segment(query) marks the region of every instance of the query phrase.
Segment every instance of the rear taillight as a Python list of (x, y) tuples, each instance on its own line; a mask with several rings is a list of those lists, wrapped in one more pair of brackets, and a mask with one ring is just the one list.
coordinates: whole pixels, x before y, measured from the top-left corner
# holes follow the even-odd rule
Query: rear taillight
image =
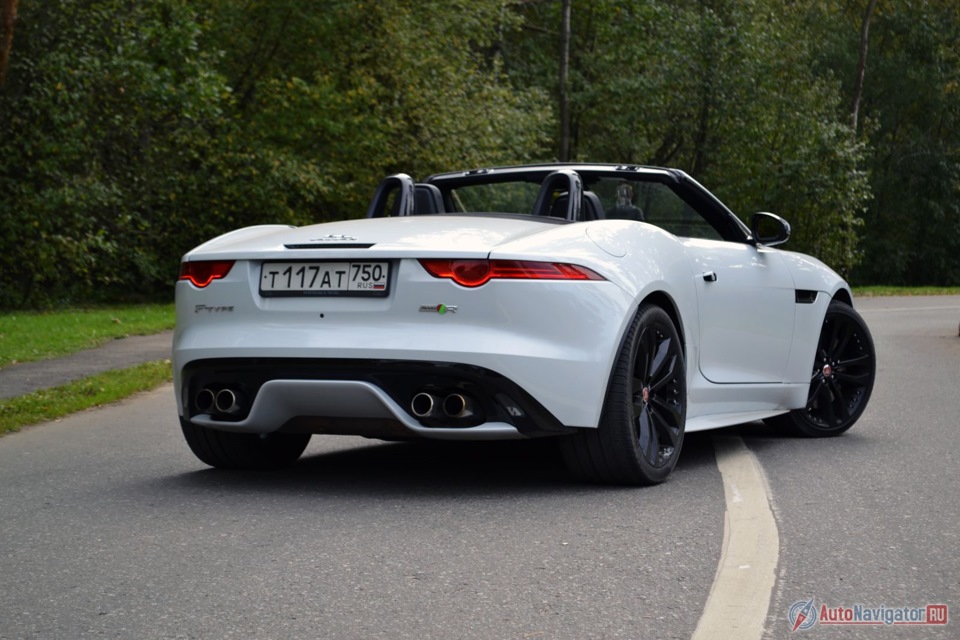
[(464, 287), (478, 287), (493, 279), (573, 280), (605, 280), (602, 276), (583, 266), (562, 263), (504, 260), (419, 259), (420, 264), (434, 277), (449, 279)]
[(181, 269), (179, 279), (190, 281), (195, 287), (202, 288), (210, 284), (213, 280), (224, 278), (230, 271), (235, 262), (233, 261), (190, 261), (181, 263)]

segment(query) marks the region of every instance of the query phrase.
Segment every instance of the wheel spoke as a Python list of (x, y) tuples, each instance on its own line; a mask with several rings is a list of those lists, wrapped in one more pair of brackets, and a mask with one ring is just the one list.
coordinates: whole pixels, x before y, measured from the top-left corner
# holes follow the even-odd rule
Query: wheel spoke
[(652, 381), (657, 379), (670, 354), (672, 345), (671, 340), (668, 338), (660, 342), (659, 345), (655, 345), (656, 351), (651, 367), (648, 371), (648, 379)]
[(657, 380), (653, 379), (656, 377), (651, 377), (650, 392), (654, 393), (658, 391), (666, 385), (674, 380), (674, 371), (678, 356), (674, 355), (668, 361), (668, 367), (665, 373)]
[(853, 372), (844, 371), (835, 373), (834, 376), (836, 380), (856, 386), (861, 387), (867, 385), (872, 377), (871, 373), (869, 371)]
[(871, 367), (874, 358), (868, 354), (863, 354), (848, 359), (837, 361), (836, 368), (846, 369), (852, 367)]
[(650, 438), (650, 448), (644, 451), (647, 460), (654, 466), (658, 466), (660, 449), (660, 445), (658, 433), (659, 429), (656, 424), (656, 416), (653, 411), (647, 412)]
[(652, 359), (656, 349), (656, 338), (654, 330), (645, 326), (638, 338), (639, 345), (638, 354), (642, 354), (643, 359), (642, 363), (638, 360), (634, 369), (634, 376), (639, 375), (641, 379), (640, 388), (646, 385), (652, 365)]
[(661, 435), (666, 437), (669, 442), (669, 447), (676, 447), (680, 432), (680, 424), (681, 414), (679, 408), (675, 405), (670, 405), (658, 400), (657, 404), (662, 409), (655, 409), (653, 413), (657, 417), (656, 424)]
[(818, 406), (821, 410), (822, 415), (821, 419), (825, 421), (829, 425), (833, 425), (837, 423), (836, 415), (834, 409), (834, 404), (833, 399), (826, 384), (822, 387), (827, 391), (822, 395), (826, 396), (823, 402), (818, 403)]
[(821, 399), (820, 397), (826, 389), (826, 382), (822, 377), (817, 381), (815, 386), (811, 385), (811, 390), (808, 397), (807, 408), (812, 407), (815, 403), (819, 403)]
[(835, 348), (839, 341), (839, 334), (840, 326), (836, 319), (828, 320), (831, 324), (829, 334), (824, 335), (825, 340), (823, 342), (822, 348), (824, 357), (828, 357), (830, 354), (837, 353)]
[(669, 402), (658, 397), (653, 399), (652, 411), (657, 414), (661, 421), (667, 429), (678, 429), (682, 419), (682, 415), (679, 405)]
[(850, 416), (844, 394), (840, 386), (835, 379), (831, 379), (829, 383), (833, 398), (831, 405), (835, 405), (839, 409), (840, 415), (840, 419), (844, 421), (850, 418)]
[(839, 319), (835, 321), (837, 337), (841, 334), (840, 341), (832, 350), (832, 354), (836, 356), (842, 355), (845, 351), (855, 331), (855, 328), (852, 323), (840, 321)]
[(639, 414), (638, 427), (638, 443), (642, 457), (647, 457), (647, 453), (651, 445), (653, 426), (651, 423), (649, 413), (644, 407)]

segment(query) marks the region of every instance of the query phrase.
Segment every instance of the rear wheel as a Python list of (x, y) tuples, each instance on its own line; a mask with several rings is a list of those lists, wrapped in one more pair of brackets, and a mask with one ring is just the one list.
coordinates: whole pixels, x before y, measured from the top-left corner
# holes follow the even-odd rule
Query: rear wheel
[(263, 469), (283, 467), (294, 463), (300, 456), (310, 440), (311, 434), (287, 434), (283, 433), (253, 434), (227, 432), (198, 426), (181, 417), (181, 427), (188, 445), (197, 458), (212, 467), (228, 469)]
[(677, 331), (671, 319), (662, 308), (645, 303), (639, 309), (625, 337), (612, 375), (598, 428), (584, 430), (562, 439), (565, 462), (574, 474), (588, 481), (618, 484), (648, 485), (663, 482), (676, 464), (684, 437), (686, 406), (686, 385), (683, 352)]
[(765, 419), (766, 423), (797, 435), (809, 437), (826, 437), (841, 435), (859, 419), (866, 407), (874, 384), (876, 364), (875, 349), (870, 332), (860, 315), (848, 305), (835, 301), (829, 305), (824, 321), (813, 366), (811, 382), (806, 406), (783, 415)]

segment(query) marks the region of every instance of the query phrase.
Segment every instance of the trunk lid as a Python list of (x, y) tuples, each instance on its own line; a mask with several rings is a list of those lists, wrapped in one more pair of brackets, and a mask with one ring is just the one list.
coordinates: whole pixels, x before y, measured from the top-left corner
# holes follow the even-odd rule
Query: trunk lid
[(352, 256), (365, 258), (445, 257), (483, 258), (501, 245), (560, 227), (552, 219), (487, 216), (467, 216), (435, 215), (339, 221), (296, 228), (276, 226), (253, 227), (221, 236), (198, 247), (187, 255), (188, 260), (207, 260), (322, 259)]

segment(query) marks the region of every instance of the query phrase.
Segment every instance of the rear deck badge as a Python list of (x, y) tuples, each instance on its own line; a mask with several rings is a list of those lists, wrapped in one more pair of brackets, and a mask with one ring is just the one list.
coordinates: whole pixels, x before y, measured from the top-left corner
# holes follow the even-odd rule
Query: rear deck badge
[(459, 308), (455, 305), (437, 304), (439, 305), (422, 305), (418, 308), (420, 312), (436, 313), (443, 315), (447, 313), (456, 313)]

